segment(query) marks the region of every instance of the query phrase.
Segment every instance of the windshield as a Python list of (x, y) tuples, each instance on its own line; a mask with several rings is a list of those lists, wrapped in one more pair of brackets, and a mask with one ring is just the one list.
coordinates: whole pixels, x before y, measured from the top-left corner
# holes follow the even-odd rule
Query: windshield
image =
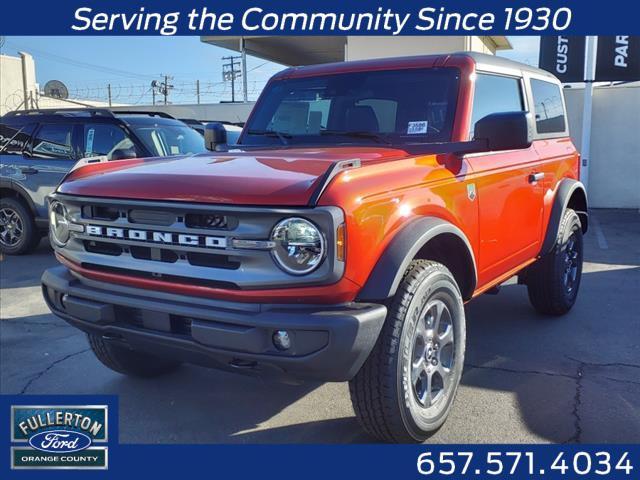
[(133, 126), (133, 130), (148, 149), (156, 156), (167, 156), (202, 153), (206, 151), (203, 136), (191, 128), (185, 125), (170, 125), (156, 124), (154, 125), (143, 125)]
[(272, 83), (261, 97), (242, 135), (241, 144), (247, 145), (300, 144), (390, 144), (436, 142), (443, 142), (451, 139), (459, 79), (459, 70), (450, 68), (428, 68), (361, 72), (279, 80)]

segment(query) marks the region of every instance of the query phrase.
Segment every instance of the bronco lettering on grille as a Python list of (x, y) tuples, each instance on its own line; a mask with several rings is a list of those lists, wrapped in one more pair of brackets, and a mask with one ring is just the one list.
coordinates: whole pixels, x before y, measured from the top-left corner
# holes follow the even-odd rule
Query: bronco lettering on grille
[(163, 244), (167, 244), (213, 248), (226, 248), (227, 242), (225, 237), (221, 237), (192, 234), (183, 234), (170, 232), (152, 231), (115, 227), (107, 227), (92, 225), (87, 225), (85, 230), (88, 235), (106, 238), (126, 239), (127, 240), (151, 242)]

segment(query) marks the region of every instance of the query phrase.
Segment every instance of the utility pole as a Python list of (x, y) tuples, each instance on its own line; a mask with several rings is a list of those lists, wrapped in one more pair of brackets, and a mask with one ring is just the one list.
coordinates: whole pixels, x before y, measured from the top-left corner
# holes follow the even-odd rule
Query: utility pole
[(242, 71), (236, 66), (240, 66), (240, 62), (235, 60), (241, 59), (241, 56), (229, 56), (227, 57), (222, 57), (222, 61), (228, 61), (229, 63), (223, 64), (223, 71), (222, 73), (223, 81), (231, 81), (232, 103), (235, 102), (235, 80), (242, 75)]
[(112, 97), (111, 84), (109, 84), (107, 85), (108, 93), (108, 103), (109, 107), (112, 107)]
[(196, 88), (197, 104), (200, 104), (200, 81), (198, 80), (196, 80)]
[(247, 68), (246, 57), (245, 40), (243, 36), (241, 39), (241, 45), (242, 67), (243, 93), (243, 100), (245, 103), (248, 102), (248, 81)]
[(164, 105), (167, 105), (168, 93), (168, 77), (166, 74), (164, 77), (164, 82), (163, 87), (164, 87), (162, 91), (164, 98)]
[(170, 90), (174, 88), (175, 85), (169, 84), (169, 80), (173, 78), (173, 77), (166, 75), (162, 75), (163, 81), (159, 82), (154, 79), (151, 83), (152, 97), (154, 106), (156, 103), (156, 92), (164, 97), (164, 104), (167, 105), (168, 103), (168, 97)]

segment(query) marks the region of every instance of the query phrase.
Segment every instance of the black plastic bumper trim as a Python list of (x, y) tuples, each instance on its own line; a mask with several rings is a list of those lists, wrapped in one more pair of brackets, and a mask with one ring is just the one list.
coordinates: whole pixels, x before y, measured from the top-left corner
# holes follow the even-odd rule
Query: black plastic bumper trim
[[(58, 266), (45, 271), (42, 277), (44, 298), (52, 312), (83, 331), (108, 337), (137, 349), (191, 363), (238, 372), (238, 365), (243, 365), (241, 372), (279, 378), (285, 381), (313, 380), (330, 381), (345, 381), (353, 378), (369, 355), (378, 337), (386, 316), (386, 306), (378, 304), (356, 303), (334, 306), (241, 304), (234, 308), (213, 308), (207, 300), (185, 296), (171, 295), (171, 300), (150, 296), (140, 289), (127, 289), (127, 293), (109, 289), (107, 284), (101, 284), (101, 288), (91, 287), (74, 276), (66, 267)], [(286, 330), (292, 333), (292, 349), (286, 352), (278, 352), (270, 341), (274, 330)], [(154, 312), (171, 318), (188, 319), (189, 326), (177, 332), (170, 329), (171, 322), (159, 322), (147, 325), (144, 319), (152, 317)], [(129, 318), (121, 318), (123, 309), (139, 311), (139, 324), (133, 324)], [(231, 307), (228, 301), (224, 307)]]

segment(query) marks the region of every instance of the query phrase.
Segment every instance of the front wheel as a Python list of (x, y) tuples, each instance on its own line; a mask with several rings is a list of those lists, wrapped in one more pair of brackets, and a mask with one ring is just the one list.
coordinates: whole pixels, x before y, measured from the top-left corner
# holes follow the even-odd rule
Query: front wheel
[(100, 335), (92, 334), (88, 334), (89, 345), (97, 358), (102, 364), (114, 371), (126, 375), (140, 377), (155, 377), (175, 370), (180, 364), (179, 362), (138, 351), (131, 349), (124, 345), (112, 341)]
[(542, 314), (558, 316), (567, 313), (573, 306), (576, 300), (581, 280), (583, 261), (583, 237), (580, 219), (574, 210), (568, 208), (562, 218), (554, 248), (529, 268), (526, 277), (529, 299), (534, 308)]
[(351, 399), (358, 419), (368, 433), (384, 441), (403, 443), (424, 441), (444, 423), (453, 403), (463, 370), (466, 332), (463, 302), (458, 286), (447, 268), (436, 262), (421, 260), (412, 263), (391, 302), (384, 327), (370, 356), (356, 376), (350, 382)]
[(0, 252), (10, 255), (17, 255), (29, 253), (36, 247), (40, 239), (34, 220), (33, 216), (27, 207), (20, 201), (14, 198), (9, 197), (0, 199)]

